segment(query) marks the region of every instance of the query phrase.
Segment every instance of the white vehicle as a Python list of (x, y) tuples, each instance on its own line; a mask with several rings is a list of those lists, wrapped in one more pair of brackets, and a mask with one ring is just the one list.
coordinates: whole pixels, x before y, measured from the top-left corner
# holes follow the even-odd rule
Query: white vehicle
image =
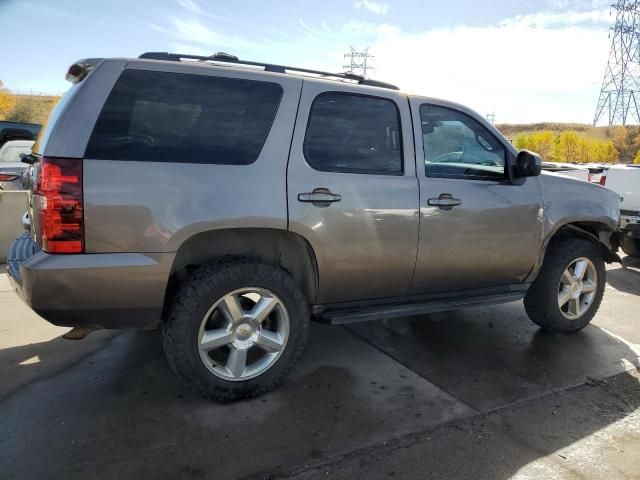
[[(31, 140), (13, 140), (5, 143), (0, 149), (0, 188), (4, 190), (18, 190), (22, 188), (21, 185), (20, 175), (29, 167), (21, 162), (21, 154), (31, 154), (33, 146), (35, 142)], [(11, 181), (5, 181), (12, 176), (18, 175), (18, 179)]]
[(623, 251), (628, 255), (635, 257), (640, 257), (640, 165), (614, 165), (603, 173), (600, 184), (616, 192), (621, 198), (621, 221), (620, 228), (622, 233), (621, 244)]
[(554, 162), (543, 162), (542, 167), (544, 171), (550, 172), (574, 178), (588, 182), (590, 181), (590, 173), (589, 168), (579, 165)]

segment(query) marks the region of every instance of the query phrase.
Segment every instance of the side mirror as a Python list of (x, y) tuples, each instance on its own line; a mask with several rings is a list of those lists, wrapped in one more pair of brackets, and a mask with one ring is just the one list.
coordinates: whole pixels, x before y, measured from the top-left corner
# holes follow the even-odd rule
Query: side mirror
[(33, 154), (29, 154), (21, 153), (19, 155), (22, 163), (29, 164), (27, 165), (32, 165), (37, 162), (37, 158)]
[(537, 154), (527, 150), (521, 150), (517, 155), (514, 167), (514, 173), (516, 177), (520, 178), (538, 176), (542, 173), (542, 158)]

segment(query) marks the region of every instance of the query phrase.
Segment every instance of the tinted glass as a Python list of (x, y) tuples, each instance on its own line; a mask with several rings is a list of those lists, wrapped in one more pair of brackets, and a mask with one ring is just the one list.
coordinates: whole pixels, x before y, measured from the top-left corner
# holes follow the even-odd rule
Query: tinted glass
[(274, 119), (282, 94), (281, 86), (274, 83), (195, 75), (133, 70), (125, 70), (107, 99), (92, 134), (85, 157), (97, 159), (196, 163), (250, 164), (258, 158)]
[(505, 165), (506, 151), (504, 146), (483, 126), (471, 117), (458, 111), (446, 108), (427, 105), (422, 105), (420, 109), (422, 127), (426, 175), (436, 177), (471, 177), (485, 179), (499, 179), (505, 177)]
[(318, 170), (325, 171), (382, 174), (402, 174), (402, 143), (398, 110), (394, 102), (385, 99), (354, 95), (330, 93), (318, 95), (312, 106), (304, 143), (305, 158), (312, 167)]

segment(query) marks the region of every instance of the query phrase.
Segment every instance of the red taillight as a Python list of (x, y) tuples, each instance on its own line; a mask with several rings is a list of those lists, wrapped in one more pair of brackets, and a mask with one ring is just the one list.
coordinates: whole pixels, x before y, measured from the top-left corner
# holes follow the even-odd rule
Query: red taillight
[(599, 183), (601, 186), (605, 186), (606, 184), (606, 175), (603, 174), (600, 179)]
[(82, 179), (82, 160), (69, 158), (54, 158), (42, 157), (40, 164), (40, 172), (37, 185), (34, 193), (40, 197), (39, 201), (35, 205), (38, 218), (37, 225), (42, 244), (42, 249), (49, 253), (83, 253), (83, 202)]
[(0, 173), (0, 182), (10, 182), (15, 180), (19, 178), (19, 175), (11, 174)]

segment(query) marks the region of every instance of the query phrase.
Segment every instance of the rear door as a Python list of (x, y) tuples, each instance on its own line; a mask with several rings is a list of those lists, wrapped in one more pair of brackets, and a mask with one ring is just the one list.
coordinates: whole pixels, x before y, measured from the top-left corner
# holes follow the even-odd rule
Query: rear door
[(418, 183), (415, 174), (415, 161), (409, 108), (406, 97), (392, 90), (374, 89), (339, 84), (339, 92), (333, 82), (314, 82), (304, 81), (288, 169), (289, 229), (308, 239), (315, 253), (319, 271), (319, 303), (333, 303), (405, 295), (408, 291), (415, 264), (418, 233)]

